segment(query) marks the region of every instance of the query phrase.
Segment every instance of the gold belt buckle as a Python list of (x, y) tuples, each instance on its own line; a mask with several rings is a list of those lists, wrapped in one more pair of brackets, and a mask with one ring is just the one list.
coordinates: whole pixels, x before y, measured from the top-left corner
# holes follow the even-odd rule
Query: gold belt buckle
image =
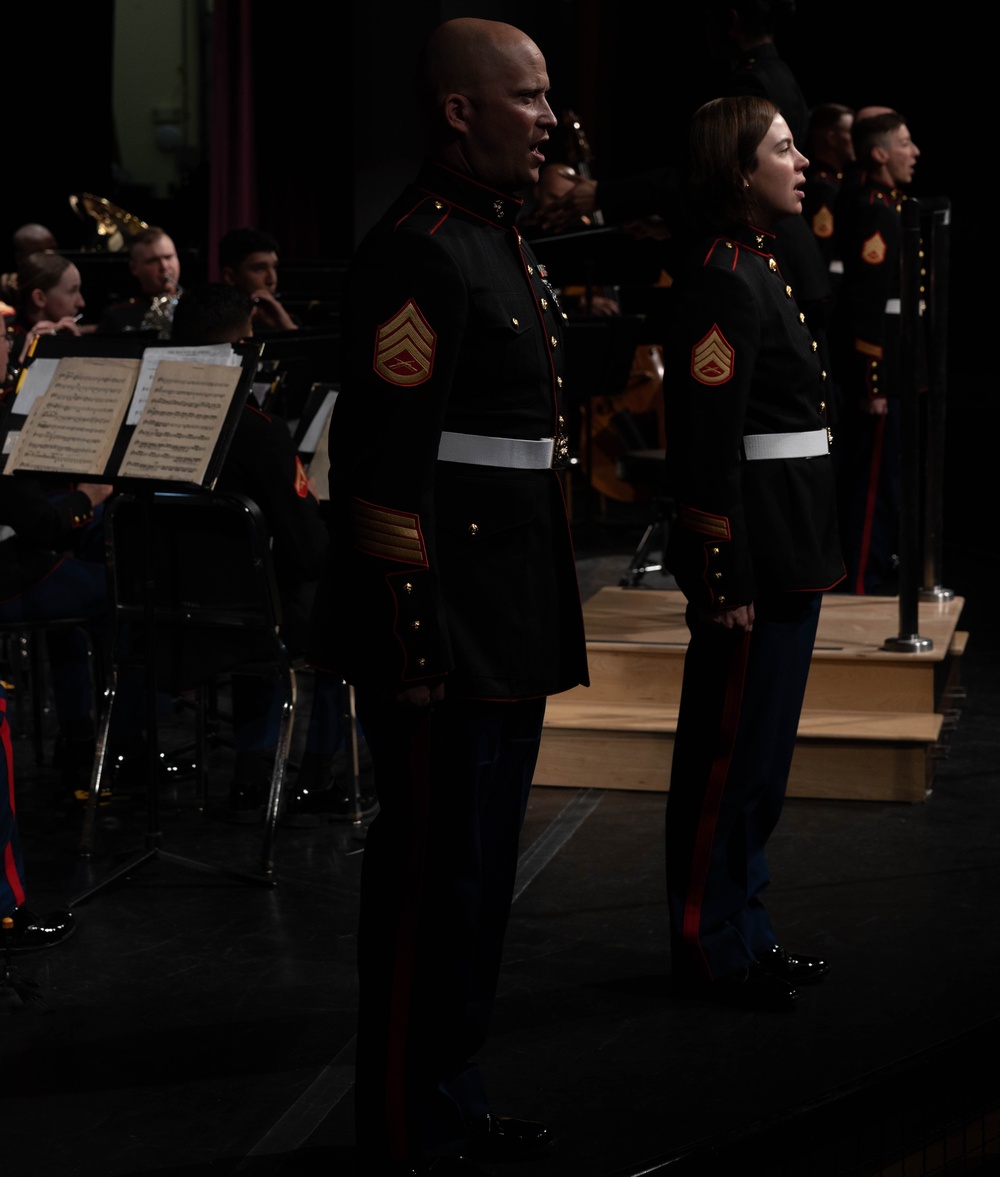
[(565, 418), (560, 415), (558, 421), (558, 430), (554, 439), (553, 454), (551, 468), (556, 469), (563, 469), (569, 465), (569, 453), (568, 438), (565, 428)]

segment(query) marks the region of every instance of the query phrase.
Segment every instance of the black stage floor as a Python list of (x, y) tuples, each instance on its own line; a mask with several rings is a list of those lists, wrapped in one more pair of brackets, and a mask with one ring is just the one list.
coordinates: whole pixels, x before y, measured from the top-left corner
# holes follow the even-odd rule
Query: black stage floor
[[(669, 970), (662, 860), (663, 795), (537, 788), (530, 804), (494, 1032), (481, 1060), (497, 1110), (548, 1120), (561, 1141), (549, 1160), (518, 1167), (525, 1177), (631, 1177), (643, 1173), (809, 1176), (997, 1172), (1000, 1038), (1000, 738), (994, 560), (958, 550), (947, 554), (948, 584), (968, 599), (961, 626), (972, 633), (962, 670), (968, 696), (929, 801), (921, 805), (790, 800), (771, 846), (771, 909), (785, 947), (828, 956), (833, 971), (788, 1014), (754, 1014), (673, 1002), (666, 991)], [(279, 832), (276, 888), (262, 888), (158, 858), (78, 907), (78, 935), (50, 952), (18, 958), (19, 973), (39, 983), (48, 1013), (0, 1001), (0, 1167), (8, 1177), (131, 1177), (137, 1175), (351, 1174), (355, 916), (365, 829), (330, 826)], [(29, 740), (16, 740), (19, 806), (33, 908), (57, 907), (86, 877), (75, 851), (82, 815), (51, 772), (35, 768)], [(255, 866), (259, 834), (196, 811), (182, 788), (178, 804), (164, 806), (163, 850), (230, 866)], [(637, 537), (634, 530), (591, 524), (577, 540), (585, 596), (619, 579)], [(124, 801), (103, 808), (92, 878), (143, 843), (143, 810)], [(212, 795), (221, 806), (227, 790), (226, 752), (218, 751)]]

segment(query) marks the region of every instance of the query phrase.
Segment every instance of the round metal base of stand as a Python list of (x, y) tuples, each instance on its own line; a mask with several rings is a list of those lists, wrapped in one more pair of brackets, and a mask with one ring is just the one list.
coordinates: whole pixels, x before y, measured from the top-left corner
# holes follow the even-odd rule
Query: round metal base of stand
[(925, 652), (933, 649), (933, 643), (931, 639), (922, 637), (918, 635), (887, 637), (883, 649), (891, 651), (912, 653), (913, 652)]
[(930, 589), (921, 589), (918, 597), (922, 600), (928, 600), (941, 602), (953, 600), (955, 596), (954, 591), (940, 586), (936, 586)]

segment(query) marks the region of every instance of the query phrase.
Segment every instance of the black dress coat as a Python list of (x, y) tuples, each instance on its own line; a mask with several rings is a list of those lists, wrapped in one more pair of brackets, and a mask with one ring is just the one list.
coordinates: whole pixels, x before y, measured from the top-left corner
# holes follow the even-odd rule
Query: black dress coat
[(772, 235), (743, 226), (704, 244), (701, 256), (678, 294), (665, 375), (668, 471), (678, 504), (678, 517), (668, 545), (667, 564), (690, 601), (697, 605), (726, 608), (748, 603), (761, 593), (820, 590), (833, 586), (843, 575), (837, 538), (834, 473), (829, 455), (749, 462), (743, 459), (743, 435), (809, 432), (826, 428), (826, 376), (814, 341), (771, 249)]
[(448, 680), (448, 694), (485, 699), (515, 699), (548, 695), (587, 681), (582, 620), (567, 519), (558, 474), (552, 469), (510, 469), (437, 460), (441, 431), (530, 440), (552, 438), (560, 432), (563, 317), (552, 289), (514, 224), (521, 202), (434, 164), (428, 164), (362, 244), (349, 271), (344, 334), (347, 352), (344, 386), (333, 415), (330, 431), (332, 542), (330, 563), (317, 595), (314, 659), (356, 683), (373, 683), (390, 690)]

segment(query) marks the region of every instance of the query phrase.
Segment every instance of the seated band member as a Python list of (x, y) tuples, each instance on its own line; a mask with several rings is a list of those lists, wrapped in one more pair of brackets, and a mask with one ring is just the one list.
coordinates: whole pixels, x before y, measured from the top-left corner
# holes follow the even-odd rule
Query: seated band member
[(796, 985), (822, 977), (828, 966), (816, 957), (790, 955), (779, 947), (762, 899), (769, 877), (764, 850), (782, 808), (823, 592), (843, 578), (835, 509), (835, 483), (825, 418), (825, 378), (814, 341), (772, 252), (773, 230), (784, 218), (801, 215), (804, 159), (776, 107), (760, 97), (714, 99), (695, 114), (692, 125), (691, 203), (707, 233), (694, 249), (689, 271), (677, 284), (675, 321), (665, 354), (668, 474), (679, 506), (665, 561), (688, 600), (689, 634), (666, 820), (667, 881), (675, 991), (753, 1008), (794, 1009)]
[(219, 241), (219, 262), (222, 282), (253, 299), (253, 324), (256, 332), (298, 330), (299, 324), (278, 301), (277, 291), (279, 243), (269, 234), (250, 228), (231, 230)]
[(129, 249), (129, 267), (140, 288), (140, 295), (105, 308), (97, 330), (103, 333), (147, 331), (161, 338), (170, 338), (172, 318), (181, 291), (180, 280), (181, 267), (174, 243), (162, 228), (153, 226), (143, 230), (132, 239)]
[(17, 271), (27, 258), (35, 253), (55, 252), (58, 248), (55, 237), (47, 227), (37, 223), (27, 223), (14, 230), (11, 242), (15, 271), (0, 274), (0, 298), (14, 304), (17, 299)]
[(81, 277), (77, 266), (61, 255), (49, 252), (31, 254), (18, 268), (18, 314), (14, 333), (21, 341), (15, 361), (22, 364), (33, 340), (37, 335), (60, 333), (80, 336), (83, 332), (79, 322), (85, 304), (81, 291)]
[[(6, 533), (0, 543), (0, 621), (13, 623), (79, 617), (92, 618), (94, 639), (106, 642), (108, 602), (101, 525), (103, 505), (114, 489), (110, 484), (76, 482), (55, 488), (34, 477), (0, 477), (0, 524)], [(67, 783), (77, 786), (88, 780), (94, 749), (92, 662), (88, 640), (79, 629), (51, 630), (47, 638), (54, 701), (60, 729), (54, 759), (60, 765)], [(9, 338), (0, 333), (0, 371), (7, 368)]]

